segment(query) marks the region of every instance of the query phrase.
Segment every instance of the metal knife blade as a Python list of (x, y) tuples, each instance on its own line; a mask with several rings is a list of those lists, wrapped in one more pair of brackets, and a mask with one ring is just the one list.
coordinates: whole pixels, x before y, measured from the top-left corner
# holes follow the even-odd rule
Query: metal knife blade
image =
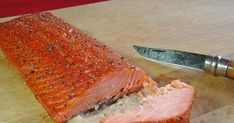
[(205, 61), (205, 59), (208, 57), (205, 55), (198, 54), (186, 52), (173, 50), (154, 48), (149, 48), (133, 45), (134, 48), (142, 57), (161, 62), (184, 66), (197, 69), (203, 69)]
[[(230, 78), (234, 78), (233, 71), (233, 66), (232, 64), (233, 60), (225, 58), (218, 56), (212, 56), (194, 53), (181, 51), (166, 49), (153, 48), (143, 47), (135, 45), (133, 45), (134, 49), (144, 58), (150, 60), (152, 60), (158, 62), (168, 63), (191, 68), (202, 70), (204, 70), (213, 74), (216, 75), (226, 76)], [(227, 74), (230, 73), (232, 74)]]

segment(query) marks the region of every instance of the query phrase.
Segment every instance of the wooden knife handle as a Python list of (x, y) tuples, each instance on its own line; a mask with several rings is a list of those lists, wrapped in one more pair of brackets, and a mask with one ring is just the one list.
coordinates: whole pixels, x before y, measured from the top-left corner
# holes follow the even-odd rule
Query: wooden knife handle
[(234, 60), (232, 60), (234, 59), (230, 60), (227, 70), (226, 76), (232, 79), (234, 79)]

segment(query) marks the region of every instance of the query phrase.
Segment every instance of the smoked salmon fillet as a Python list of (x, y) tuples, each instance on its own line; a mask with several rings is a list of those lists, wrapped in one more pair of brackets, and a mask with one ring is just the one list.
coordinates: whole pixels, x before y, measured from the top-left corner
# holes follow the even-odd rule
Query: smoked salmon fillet
[(189, 123), (190, 110), (191, 110), (195, 94), (194, 88), (190, 86), (185, 83), (178, 81), (180, 80), (175, 80), (170, 84), (165, 87), (158, 88), (157, 94), (154, 96), (148, 96), (141, 100), (145, 100), (142, 104), (137, 106), (133, 109), (132, 110), (121, 113), (113, 114), (114, 115), (108, 117), (101, 121), (101, 123)]
[(47, 111), (54, 121), (58, 123), (65, 122), (81, 112), (86, 111), (98, 105), (111, 100), (115, 100), (124, 95), (138, 91), (143, 88), (143, 86), (152, 84), (153, 82), (142, 69), (130, 64), (127, 60), (117, 53), (111, 50), (104, 45), (100, 43), (95, 39), (66, 23), (62, 20), (49, 13), (37, 13), (22, 16), (7, 22), (1, 23), (0, 26), (0, 48), (4, 53), (9, 62), (15, 66), (20, 72), (35, 96)]

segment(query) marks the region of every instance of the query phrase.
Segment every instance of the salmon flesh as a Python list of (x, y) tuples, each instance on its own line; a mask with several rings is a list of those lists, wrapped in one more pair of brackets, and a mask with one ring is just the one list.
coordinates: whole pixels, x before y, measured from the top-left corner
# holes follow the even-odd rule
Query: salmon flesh
[(170, 84), (165, 87), (158, 88), (157, 94), (153, 96), (148, 96), (141, 99), (144, 102), (139, 105), (134, 107), (132, 110), (124, 112), (117, 113), (110, 116), (101, 121), (101, 123), (189, 123), (190, 109), (191, 111), (193, 101), (194, 101), (195, 92), (193, 87), (188, 85), (185, 83), (178, 81), (180, 80), (175, 80)]
[(1, 23), (0, 26), (0, 48), (4, 53), (9, 62), (15, 66), (20, 72), (35, 96), (47, 111), (54, 121), (58, 123), (67, 121), (77, 114), (95, 107), (95, 105), (118, 99), (124, 95), (139, 91), (147, 83), (152, 83), (152, 81), (143, 70), (131, 64), (123, 57), (100, 43), (94, 38), (78, 29), (64, 22), (64, 21), (49, 13), (36, 13), (22, 16), (7, 22)]

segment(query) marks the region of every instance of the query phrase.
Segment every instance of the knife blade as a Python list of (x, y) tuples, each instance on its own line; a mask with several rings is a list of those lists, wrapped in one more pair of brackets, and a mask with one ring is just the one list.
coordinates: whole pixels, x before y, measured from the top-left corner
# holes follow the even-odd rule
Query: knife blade
[(167, 63), (182, 66), (195, 69), (202, 70), (212, 73), (213, 75), (217, 75), (224, 76), (234, 79), (234, 60), (228, 59), (230, 58), (226, 58), (219, 56), (213, 56), (200, 54), (189, 52), (175, 50), (165, 49), (155, 48), (151, 48), (134, 45), (133, 44), (134, 49), (144, 58), (150, 60), (152, 60), (158, 62)]

